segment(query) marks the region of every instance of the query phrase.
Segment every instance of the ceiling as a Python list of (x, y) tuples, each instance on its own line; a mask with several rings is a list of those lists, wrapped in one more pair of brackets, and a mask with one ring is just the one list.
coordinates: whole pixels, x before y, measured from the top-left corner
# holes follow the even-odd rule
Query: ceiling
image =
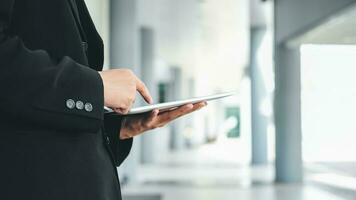
[(304, 44), (356, 44), (356, 4), (340, 11), (323, 20), (316, 25), (305, 31), (305, 32), (294, 37), (287, 42), (287, 46), (294, 47)]

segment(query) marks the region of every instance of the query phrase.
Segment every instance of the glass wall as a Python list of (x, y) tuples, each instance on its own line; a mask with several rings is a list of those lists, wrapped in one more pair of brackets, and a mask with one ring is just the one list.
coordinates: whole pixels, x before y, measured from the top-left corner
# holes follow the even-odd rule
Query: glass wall
[(302, 81), (302, 116), (303, 138), (303, 156), (305, 161), (356, 161), (356, 147), (355, 143), (356, 139), (356, 125), (355, 121), (356, 109), (356, 81), (355, 77), (356, 71), (356, 47), (351, 45), (304, 45), (301, 49)]

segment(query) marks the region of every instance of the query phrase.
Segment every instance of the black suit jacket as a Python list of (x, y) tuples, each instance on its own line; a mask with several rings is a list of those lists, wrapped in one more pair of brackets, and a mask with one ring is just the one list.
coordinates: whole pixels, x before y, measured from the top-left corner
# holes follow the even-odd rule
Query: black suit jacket
[(0, 200), (30, 199), (39, 200), (102, 200), (121, 199), (120, 190), (116, 169), (126, 157), (131, 147), (132, 140), (121, 141), (118, 137), (121, 122), (121, 118), (105, 118), (103, 112), (103, 86), (102, 81), (97, 71), (102, 69), (103, 59), (103, 43), (94, 26), (83, 0), (0, 0), (0, 160)]

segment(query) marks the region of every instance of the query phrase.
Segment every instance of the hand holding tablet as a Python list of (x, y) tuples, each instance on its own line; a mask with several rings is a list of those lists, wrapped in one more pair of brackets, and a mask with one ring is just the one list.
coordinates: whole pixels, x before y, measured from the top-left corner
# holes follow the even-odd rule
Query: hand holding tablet
[[(183, 100), (174, 101), (170, 102), (156, 104), (144, 106), (140, 107), (132, 108), (127, 115), (130, 115), (144, 113), (157, 109), (161, 111), (172, 110), (186, 104), (193, 104), (201, 102), (215, 100), (232, 96), (236, 94), (236, 92), (225, 92), (227, 93), (223, 93), (212, 95), (200, 97), (191, 98)], [(120, 115), (112, 110), (112, 109), (105, 107), (105, 113), (108, 114), (115, 114)]]

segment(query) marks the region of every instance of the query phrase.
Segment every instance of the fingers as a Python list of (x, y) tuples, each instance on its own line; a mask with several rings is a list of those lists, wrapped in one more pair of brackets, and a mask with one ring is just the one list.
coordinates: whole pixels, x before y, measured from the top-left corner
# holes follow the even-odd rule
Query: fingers
[(198, 110), (208, 105), (208, 103), (206, 102), (202, 102), (194, 104), (193, 112), (194, 111)]
[(207, 105), (205, 101), (200, 103), (194, 104), (188, 104), (171, 111), (166, 111), (163, 113), (159, 113), (161, 112), (157, 109), (156, 109), (149, 113), (146, 113), (142, 115), (138, 115), (136, 116), (139, 122), (137, 126), (133, 126), (139, 129), (138, 133), (140, 133), (157, 128), (165, 126), (167, 124), (173, 120), (174, 120), (182, 116), (198, 110)]
[(193, 107), (189, 110), (185, 112), (181, 113), (182, 114), (178, 117), (182, 117), (181, 116), (189, 114), (198, 110), (199, 110), (207, 105), (207, 103), (205, 102), (201, 102), (199, 103), (193, 104)]
[(152, 104), (153, 102), (153, 100), (149, 92), (149, 91), (145, 85), (141, 80), (136, 77), (136, 86), (137, 90), (142, 96), (147, 103)]
[(188, 104), (174, 110), (163, 113), (160, 117), (161, 119), (161, 123), (167, 123), (178, 118), (182, 116), (194, 108), (195, 107), (191, 104)]
[(124, 115), (128, 114), (128, 113), (130, 109), (129, 108), (123, 109), (125, 108), (115, 108), (114, 111), (122, 115)]
[(143, 127), (147, 130), (155, 129), (155, 128), (159, 127), (159, 124), (157, 124), (157, 119), (159, 112), (159, 110), (157, 109), (154, 110), (150, 112), (152, 113), (149, 113), (149, 115), (145, 121)]
[(161, 120), (161, 123), (167, 123), (180, 117), (193, 112), (200, 109), (208, 104), (205, 103), (207, 102), (200, 102), (202, 103), (192, 104), (188, 104), (181, 107), (177, 109), (170, 111), (164, 113), (160, 115)]
[(159, 112), (159, 111), (160, 110), (157, 109), (153, 110), (150, 114), (149, 118), (146, 120), (149, 122), (155, 121), (153, 120), (158, 116)]

